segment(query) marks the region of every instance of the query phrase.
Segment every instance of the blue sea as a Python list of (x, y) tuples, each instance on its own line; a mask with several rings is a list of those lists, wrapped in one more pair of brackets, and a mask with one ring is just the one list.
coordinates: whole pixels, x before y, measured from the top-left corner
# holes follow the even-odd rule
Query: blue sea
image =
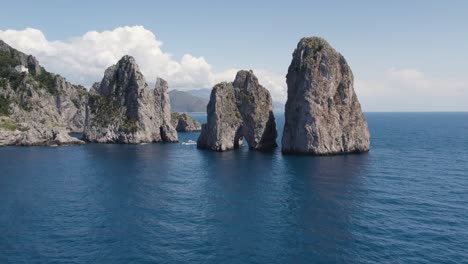
[[(372, 139), (372, 150), (366, 154), (325, 157), (297, 156), (282, 156), (279, 148), (273, 153), (252, 152), (246, 146), (237, 151), (220, 153), (198, 150), (196, 146), (177, 144), (109, 145), (90, 144), (72, 147), (0, 147), (0, 263), (468, 263), (468, 113), (367, 113)], [(196, 140), (199, 133), (178, 134), (181, 141)], [(277, 115), (280, 135), (284, 121), (282, 115)], [(205, 115), (195, 115), (198, 120), (205, 120)]]

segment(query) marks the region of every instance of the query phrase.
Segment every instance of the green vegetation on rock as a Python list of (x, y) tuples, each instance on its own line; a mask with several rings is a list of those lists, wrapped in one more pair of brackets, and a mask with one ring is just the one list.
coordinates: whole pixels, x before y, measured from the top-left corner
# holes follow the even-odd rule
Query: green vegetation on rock
[(7, 84), (7, 79), (3, 78), (0, 78), (0, 88), (6, 88)]
[(5, 116), (0, 116), (0, 129), (2, 129), (12, 131), (18, 130), (22, 132), (28, 131), (30, 129), (28, 128), (16, 123), (12, 118)]
[(34, 77), (36, 81), (38, 81), (41, 87), (46, 89), (49, 93), (53, 95), (57, 95), (58, 93), (58, 91), (55, 82), (55, 76), (51, 73), (48, 72), (44, 70), (40, 73), (42, 74), (36, 75)]
[(126, 132), (135, 133), (138, 129), (138, 124), (136, 119), (131, 118), (127, 118), (122, 125), (122, 129)]
[(171, 115), (171, 119), (174, 120), (179, 120), (182, 116), (180, 113), (176, 112), (172, 112)]
[(320, 51), (323, 47), (323, 45), (319, 44), (314, 44), (310, 46), (311, 49), (315, 52), (316, 52)]
[(319, 37), (311, 37), (309, 38), (304, 38), (303, 40), (307, 47), (309, 47), (314, 53), (320, 51), (324, 48), (324, 46), (328, 45), (328, 43), (323, 39)]
[(25, 75), (25, 73), (19, 73), (14, 70), (10, 73), (9, 78), (10, 86), (11, 86), (13, 90), (16, 90), (18, 88), (22, 81)]
[(120, 113), (120, 108), (115, 101), (111, 99), (107, 99), (101, 95), (95, 94), (89, 94), (89, 105), (91, 113), (96, 117), (93, 120), (93, 125), (106, 126), (110, 124)]
[(15, 66), (19, 65), (20, 63), (19, 59), (14, 58), (10, 52), (4, 51), (0, 51), (0, 78), (2, 78), (6, 79), (1, 82), (0, 87), (5, 88), (6, 84), (7, 79), (9, 81), (12, 88), (15, 89), (18, 87), (22, 80), (24, 76), (24, 74), (20, 73), (15, 70)]
[(0, 96), (0, 115), (9, 115), (9, 110), (10, 100), (7, 98), (3, 96)]
[(240, 90), (240, 93), (241, 97), (242, 97), (250, 101), (253, 101), (254, 99), (254, 98), (248, 91), (244, 90)]
[(32, 106), (30, 101), (28, 100), (24, 100), (20, 102), (19, 105), (22, 109), (29, 112), (32, 111)]
[(72, 102), (76, 108), (80, 108), (80, 101), (78, 99), (74, 98), (70, 100), (72, 101)]
[(222, 82), (217, 84), (212, 88), (215, 89), (221, 89), (225, 87), (228, 83), (226, 82)]
[(12, 54), (10, 52), (6, 51), (0, 51), (0, 68), (14, 68), (15, 66), (20, 64), (20, 62), (18, 59), (14, 58)]
[(196, 120), (192, 117), (184, 113), (180, 114), (182, 113), (176, 112), (172, 112), (171, 114), (171, 118), (174, 120), (179, 120), (180, 118), (184, 118), (191, 121), (195, 121)]
[(0, 117), (0, 129), (6, 129), (4, 130), (14, 131), (16, 130), (18, 126), (17, 125), (11, 118), (7, 117)]

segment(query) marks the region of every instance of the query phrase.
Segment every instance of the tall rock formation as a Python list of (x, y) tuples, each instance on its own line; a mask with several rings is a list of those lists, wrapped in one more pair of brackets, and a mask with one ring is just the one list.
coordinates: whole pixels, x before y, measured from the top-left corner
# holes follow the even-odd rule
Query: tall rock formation
[(273, 113), (272, 106), (272, 99), (267, 89), (260, 85), (257, 78), (252, 71), (239, 71), (233, 83), (220, 83), (214, 86), (212, 90), (210, 100), (207, 107), (207, 124), (202, 124), (202, 130), (197, 142), (197, 147), (217, 151), (225, 151), (237, 148), (242, 144), (242, 140), (245, 139), (251, 149), (258, 150), (270, 150), (277, 146), (276, 141), (277, 134), (276, 123)]
[(101, 82), (94, 84), (89, 93), (89, 99), (86, 114), (86, 121), (84, 133), (85, 140), (98, 143), (123, 143), (134, 144), (148, 142), (157, 142), (161, 141), (172, 142), (178, 142), (177, 133), (171, 123), (170, 103), (167, 83), (159, 77), (156, 82), (156, 86), (153, 90), (149, 88), (133, 57), (125, 56), (116, 64), (107, 69)]
[(68, 132), (82, 132), (84, 127), (85, 109), (87, 98), (87, 92), (84, 87), (70, 84), (63, 77), (46, 71), (33, 56), (25, 54), (16, 50), (0, 40), (0, 145), (68, 145), (85, 143), (80, 140), (69, 136)]
[(344, 57), (332, 48), (324, 39), (315, 37), (301, 39), (294, 52), (292, 61), (287, 74), (288, 97), (285, 109), (285, 123), (282, 141), (282, 152), (288, 154), (299, 154), (328, 155), (346, 153), (365, 152), (370, 150), (370, 138), (368, 125), (353, 87), (353, 74)]

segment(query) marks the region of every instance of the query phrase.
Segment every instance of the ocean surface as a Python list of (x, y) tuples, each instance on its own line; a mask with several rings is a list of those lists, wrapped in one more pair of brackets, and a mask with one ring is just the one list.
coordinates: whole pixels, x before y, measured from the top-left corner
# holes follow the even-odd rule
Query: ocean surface
[[(261, 153), (250, 151), (245, 147), (237, 151), (218, 153), (199, 150), (193, 145), (172, 144), (106, 145), (91, 144), (73, 147), (0, 147), (0, 263), (468, 263), (468, 113), (367, 113), (372, 139), (372, 150), (367, 154), (326, 157), (282, 156), (279, 148), (273, 153)], [(178, 134), (181, 141), (196, 140), (199, 133)], [(281, 135), (283, 116), (277, 115)], [(196, 119), (203, 120), (205, 115), (196, 115)]]

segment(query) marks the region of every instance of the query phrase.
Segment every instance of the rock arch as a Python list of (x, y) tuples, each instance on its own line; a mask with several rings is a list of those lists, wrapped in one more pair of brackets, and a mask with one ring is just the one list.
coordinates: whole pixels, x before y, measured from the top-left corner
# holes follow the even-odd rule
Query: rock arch
[(277, 146), (276, 142), (277, 132), (275, 119), (272, 106), (272, 99), (267, 89), (260, 85), (257, 78), (252, 71), (245, 71), (243, 70), (238, 72), (234, 81), (230, 83), (223, 82), (218, 84), (213, 87), (207, 109), (208, 118), (207, 123), (202, 125), (202, 131), (197, 142), (198, 148), (219, 151), (225, 151), (238, 148), (241, 139), (246, 141), (250, 149), (264, 151), (273, 149)]

